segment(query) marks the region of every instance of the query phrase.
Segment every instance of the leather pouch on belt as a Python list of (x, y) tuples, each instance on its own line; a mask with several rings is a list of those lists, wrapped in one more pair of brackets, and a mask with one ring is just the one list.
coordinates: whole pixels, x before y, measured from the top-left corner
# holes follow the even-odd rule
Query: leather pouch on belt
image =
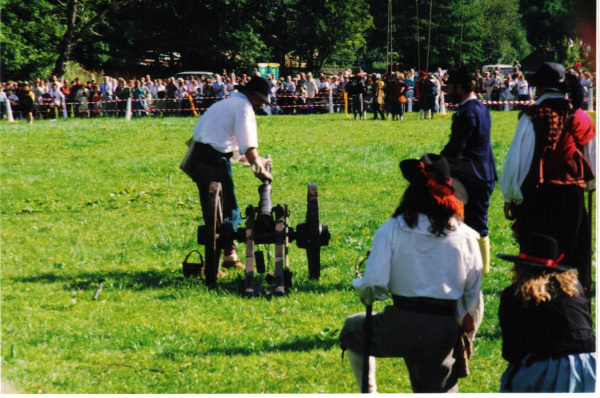
[(209, 183), (213, 182), (220, 181), (221, 175), (220, 169), (201, 162), (199, 162), (193, 167), (191, 176), (193, 180), (197, 183)]
[(453, 354), (455, 361), (454, 367), (458, 378), (466, 378), (469, 374), (468, 355), (467, 350), (471, 345), (470, 341), (467, 334), (460, 325), (458, 328), (458, 334)]

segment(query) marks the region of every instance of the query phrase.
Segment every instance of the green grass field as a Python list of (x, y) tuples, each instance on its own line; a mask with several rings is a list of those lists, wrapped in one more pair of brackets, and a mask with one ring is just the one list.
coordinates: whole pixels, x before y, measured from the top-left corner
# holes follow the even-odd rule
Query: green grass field
[[(1, 257), (2, 380), (23, 393), (336, 393), (357, 392), (348, 359), (341, 360), (337, 336), (346, 316), (364, 310), (351, 286), (356, 258), (369, 250), (374, 231), (392, 214), (407, 184), (397, 167), (400, 159), (420, 157), (425, 152), (439, 153), (448, 139), (451, 117), (441, 117), (428, 121), (418, 121), (418, 114), (408, 114), (403, 121), (355, 121), (340, 115), (259, 117), (259, 153), (274, 157), (273, 204), (289, 203), (292, 227), (305, 220), (307, 183), (318, 183), (321, 223), (328, 224), (332, 235), (330, 246), (322, 249), (321, 280), (309, 282), (306, 252), (293, 245), (290, 250), (290, 266), (294, 274), (294, 287), (287, 297), (244, 299), (237, 293), (236, 270), (214, 290), (207, 289), (199, 279), (184, 279), (180, 265), (188, 251), (196, 248), (196, 226), (202, 223), (196, 185), (178, 168), (196, 119), (88, 120), (75, 119), (1, 125), (0, 136), (2, 248)], [(485, 317), (475, 342), (470, 376), (459, 383), (461, 392), (498, 392), (501, 373), (506, 365), (501, 356), (501, 337), (497, 319), (500, 291), (509, 284), (509, 264), (495, 258), (495, 254), (518, 252), (502, 213), (503, 199), (498, 185), (489, 210), (492, 259), (492, 272), (484, 277)], [(386, 393), (411, 392), (408, 375), (402, 359), (378, 360), (378, 390)], [(500, 174), (516, 124), (517, 112), (492, 112), (493, 148)], [(258, 182), (249, 170), (238, 164), (233, 167), (240, 208), (258, 203)], [(91, 300), (101, 278), (107, 279), (98, 301)], [(384, 303), (377, 303), (374, 311), (382, 310)], [(237, 247), (242, 258), (246, 246)]]

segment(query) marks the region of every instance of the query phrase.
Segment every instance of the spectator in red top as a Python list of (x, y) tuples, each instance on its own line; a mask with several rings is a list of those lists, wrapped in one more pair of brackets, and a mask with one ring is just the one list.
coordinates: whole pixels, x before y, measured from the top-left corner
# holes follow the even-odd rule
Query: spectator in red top
[(581, 64), (580, 60), (577, 60), (575, 64), (574, 63), (574, 68), (576, 71), (580, 69), (582, 64)]

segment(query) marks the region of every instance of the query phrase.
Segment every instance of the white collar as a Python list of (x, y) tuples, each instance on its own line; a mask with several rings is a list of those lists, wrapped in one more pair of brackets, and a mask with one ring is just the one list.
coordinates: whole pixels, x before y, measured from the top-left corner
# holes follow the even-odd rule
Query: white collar
[(538, 99), (535, 103), (537, 105), (538, 105), (542, 102), (547, 99), (559, 98), (564, 99), (566, 98), (566, 95), (564, 93), (556, 92), (548, 92), (546, 93), (540, 97)]
[[(402, 215), (396, 217), (397, 222), (399, 222), (401, 228), (407, 231), (417, 233), (424, 235), (434, 236), (429, 229), (431, 227), (431, 223), (428, 216), (422, 213), (418, 213), (418, 220), (416, 228), (410, 228), (406, 223)], [(449, 225), (453, 228), (452, 230), (444, 229), (445, 235), (452, 235), (462, 233), (458, 230), (463, 223), (451, 217), (449, 221)]]
[(474, 94), (473, 94), (470, 96), (458, 105), (462, 106), (467, 102), (471, 100), (477, 99), (477, 96)]

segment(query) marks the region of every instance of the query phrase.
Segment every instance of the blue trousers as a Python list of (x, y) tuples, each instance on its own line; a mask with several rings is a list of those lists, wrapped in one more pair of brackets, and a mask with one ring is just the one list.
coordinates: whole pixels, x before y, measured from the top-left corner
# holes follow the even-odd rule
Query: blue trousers
[(202, 158), (205, 163), (213, 167), (218, 168), (220, 172), (220, 176), (214, 179), (218, 181), (196, 181), (199, 191), (203, 217), (206, 225), (210, 224), (212, 221), (207, 220), (207, 212), (209, 196), (209, 188), (211, 182), (220, 182), (222, 186), (223, 206), (223, 215), (224, 221), (230, 222), (233, 226), (235, 232), (242, 221), (239, 206), (236, 199), (234, 185), (232, 175), (232, 168), (229, 159), (230, 155), (222, 154), (212, 148), (208, 145), (200, 144), (198, 157)]
[(470, 227), (480, 234), (481, 238), (489, 235), (488, 220), (488, 210), (490, 202), (490, 198), (495, 186), (495, 182), (493, 181), (485, 182), (487, 181), (469, 182), (461, 180), (466, 188), (468, 195), (468, 202), (464, 208), (464, 222)]

